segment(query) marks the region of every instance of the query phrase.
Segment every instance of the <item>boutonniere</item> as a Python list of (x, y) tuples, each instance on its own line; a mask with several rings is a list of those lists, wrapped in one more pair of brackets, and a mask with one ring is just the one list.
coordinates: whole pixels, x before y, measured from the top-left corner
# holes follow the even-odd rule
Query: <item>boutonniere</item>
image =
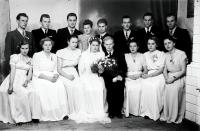
[(133, 38), (135, 37), (132, 37), (128, 39), (132, 40), (135, 39)]
[(53, 36), (48, 36), (51, 37)]
[(149, 33), (153, 36), (156, 35), (152, 32)]
[(29, 41), (29, 37), (25, 35), (24, 38), (28, 39)]

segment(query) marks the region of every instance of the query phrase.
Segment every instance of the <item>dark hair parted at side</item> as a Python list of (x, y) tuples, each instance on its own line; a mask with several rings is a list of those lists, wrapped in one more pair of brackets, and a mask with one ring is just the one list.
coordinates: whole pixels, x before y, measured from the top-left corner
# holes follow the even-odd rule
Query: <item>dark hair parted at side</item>
[(50, 15), (48, 14), (42, 14), (40, 18), (40, 22), (42, 22), (43, 18), (50, 18)]
[(91, 43), (95, 41), (98, 42), (98, 43), (100, 46), (101, 42), (100, 38), (96, 37), (93, 37), (89, 38), (89, 43), (91, 46)]
[(24, 41), (26, 40), (22, 41), (17, 45), (17, 49), (16, 52), (17, 54), (20, 53), (20, 48), (24, 45), (29, 45), (29, 50), (30, 48), (30, 46), (28, 42), (29, 41)]
[(148, 38), (146, 43), (147, 43), (148, 46), (148, 41), (151, 40), (153, 40), (156, 44), (158, 48), (159, 44), (159, 39), (157, 37), (153, 36), (152, 36)]
[(85, 21), (84, 19), (83, 26), (86, 25), (91, 25), (89, 26), (93, 27), (93, 22), (91, 20), (87, 19)]
[(25, 13), (20, 13), (16, 16), (16, 20), (20, 20), (21, 15), (22, 16), (28, 18), (28, 15)]
[(78, 40), (78, 36), (74, 34), (72, 35), (70, 35), (68, 41), (69, 41), (73, 38), (77, 38)]
[(54, 45), (54, 41), (52, 40), (48, 37), (42, 39), (41, 38), (40, 43), (41, 48), (45, 42), (46, 41), (50, 41), (53, 47)]
[(175, 43), (176, 43), (177, 40), (178, 39), (172, 36), (165, 36), (163, 40), (163, 41), (167, 39)]
[(140, 47), (140, 45), (138, 41), (134, 39), (133, 39), (129, 41), (128, 42), (128, 43), (129, 48), (131, 43), (136, 43), (137, 46)]
[(108, 25), (108, 23), (106, 19), (104, 18), (102, 18), (97, 21), (97, 25), (101, 23), (105, 23), (103, 24)]
[(129, 18), (132, 22), (132, 18), (128, 15), (124, 15), (123, 17), (122, 15), (122, 20), (125, 19)]
[(146, 12), (143, 16), (143, 20), (145, 16), (151, 16), (152, 19), (154, 19), (153, 14), (150, 12)]
[(69, 17), (72, 16), (76, 17), (77, 20), (77, 15), (74, 13), (69, 13), (67, 16), (67, 21)]
[(175, 17), (176, 22), (177, 20), (177, 16), (173, 13), (168, 13), (166, 17), (167, 18), (172, 16)]

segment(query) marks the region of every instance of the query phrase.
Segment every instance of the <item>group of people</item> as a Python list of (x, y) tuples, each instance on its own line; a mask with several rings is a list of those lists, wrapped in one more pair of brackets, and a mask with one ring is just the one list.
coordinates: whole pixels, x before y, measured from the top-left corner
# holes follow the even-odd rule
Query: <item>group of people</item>
[[(36, 123), (40, 121), (56, 121), (70, 119), (80, 123), (90, 123), (94, 122), (109, 123), (113, 117), (122, 118), (124, 114), (127, 118), (129, 115), (140, 116), (151, 119), (177, 123), (181, 123), (184, 117), (185, 107), (185, 84), (186, 64), (191, 63), (191, 43), (189, 35), (186, 29), (179, 28), (176, 24), (177, 19), (175, 15), (171, 14), (166, 16), (168, 30), (164, 32), (161, 31), (153, 25), (153, 15), (150, 13), (145, 13), (143, 17), (145, 27), (137, 31), (131, 30), (131, 17), (127, 16), (122, 16), (122, 30), (116, 32), (113, 36), (107, 33), (107, 20), (103, 18), (98, 20), (97, 25), (99, 34), (95, 35), (92, 29), (93, 25), (92, 21), (88, 19), (83, 22), (83, 33), (75, 28), (77, 20), (77, 16), (73, 13), (68, 13), (67, 18), (68, 26), (57, 31), (49, 29), (50, 17), (48, 14), (42, 14), (40, 20), (41, 24), (41, 28), (32, 31), (32, 33), (25, 30), (28, 22), (28, 16), (24, 13), (19, 13), (16, 18), (18, 23), (18, 27), (15, 31), (8, 32), (5, 41), (5, 55), (6, 61), (10, 66), (10, 73), (3, 82), (0, 87), (0, 121), (7, 123), (23, 123), (32, 121)], [(104, 60), (107, 58), (114, 59), (117, 66), (114, 71), (114, 74), (108, 70), (102, 69), (98, 74), (92, 71), (91, 66), (100, 60)]]

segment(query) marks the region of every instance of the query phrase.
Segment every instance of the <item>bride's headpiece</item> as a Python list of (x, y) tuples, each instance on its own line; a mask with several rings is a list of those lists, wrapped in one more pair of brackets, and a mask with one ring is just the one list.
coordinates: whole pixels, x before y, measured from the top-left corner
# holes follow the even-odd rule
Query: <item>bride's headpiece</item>
[(99, 42), (97, 43), (101, 44), (101, 42), (100, 38), (96, 37), (90, 37), (89, 40), (89, 44), (90, 44), (94, 41)]

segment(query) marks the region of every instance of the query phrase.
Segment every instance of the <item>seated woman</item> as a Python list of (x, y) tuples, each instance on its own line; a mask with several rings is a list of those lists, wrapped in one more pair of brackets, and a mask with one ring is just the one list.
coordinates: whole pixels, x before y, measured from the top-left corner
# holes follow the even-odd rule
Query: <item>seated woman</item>
[(33, 122), (39, 122), (41, 110), (40, 105), (40, 101), (39, 99), (34, 92), (34, 91), (30, 83), (32, 76), (32, 62), (31, 58), (27, 55), (29, 51), (29, 45), (27, 42), (23, 42), (18, 46), (20, 54), (14, 54), (10, 56), (10, 65), (11, 69), (10, 73), (3, 82), (0, 87), (0, 121), (4, 122), (5, 123), (14, 123), (21, 124), (33, 120)]
[(144, 79), (142, 82), (142, 86), (141, 105), (141, 116), (146, 116), (150, 118), (151, 119), (156, 120), (160, 118), (160, 113), (163, 107), (163, 100), (162, 102), (164, 88), (165, 80), (163, 74), (164, 65), (165, 59), (165, 55), (163, 52), (156, 50), (156, 48), (158, 45), (158, 40), (155, 36), (148, 38), (147, 43), (147, 44), (149, 51), (144, 54), (148, 71), (148, 73), (147, 74), (143, 74), (142, 77)]
[(43, 50), (39, 52), (34, 54), (33, 59), (33, 86), (35, 89), (37, 94), (40, 98), (42, 111), (41, 118), (42, 121), (58, 121), (64, 119), (68, 119), (68, 104), (66, 91), (64, 85), (59, 77), (59, 75), (57, 72), (57, 59), (56, 55), (50, 52), (54, 43), (49, 37), (45, 38), (40, 41), (40, 45), (42, 46)]
[(87, 50), (89, 46), (89, 39), (94, 36), (93, 32), (92, 31), (93, 24), (91, 20), (87, 19), (83, 22), (83, 28), (84, 34), (82, 34), (78, 36), (79, 42), (79, 47), (78, 45), (79, 49), (81, 49), (82, 52)]
[(104, 94), (105, 86), (103, 78), (99, 76), (91, 71), (91, 66), (92, 66), (94, 62), (96, 62), (101, 59), (104, 59), (105, 56), (103, 52), (100, 52), (100, 40), (97, 38), (92, 38), (90, 42), (90, 46), (87, 51), (85, 51), (82, 55), (80, 59), (79, 65), (78, 65), (80, 77), (81, 89), (82, 95), (80, 96), (82, 101), (80, 101), (80, 104), (82, 104), (81, 109), (80, 107), (79, 112), (71, 114), (69, 117), (70, 117), (70, 119), (74, 120), (78, 123), (90, 123), (97, 122), (108, 123), (111, 121), (110, 120), (107, 116), (106, 112), (104, 109), (104, 105), (105, 99)]
[(129, 48), (131, 53), (125, 54), (125, 58), (127, 65), (128, 69), (127, 76), (125, 83), (126, 88), (125, 89), (126, 91), (124, 107), (125, 107), (125, 116), (128, 117), (130, 113), (131, 114), (135, 116), (139, 116), (140, 114), (140, 103), (141, 95), (142, 83), (141, 78), (142, 74), (147, 73), (147, 69), (145, 59), (143, 54), (137, 52), (137, 51), (139, 47), (137, 42), (133, 40), (132, 39), (129, 43)]
[(78, 104), (76, 104), (77, 99), (78, 101), (79, 95), (77, 91), (76, 92), (77, 88), (76, 89), (78, 82), (76, 82), (78, 79), (78, 73), (75, 67), (78, 65), (79, 59), (81, 55), (81, 50), (76, 48), (78, 44), (78, 37), (74, 35), (72, 35), (69, 39), (68, 43), (68, 47), (65, 48), (57, 51), (58, 63), (57, 70), (58, 68), (58, 73), (59, 73), (64, 84), (67, 90), (68, 99), (69, 105), (69, 114), (70, 114), (77, 111), (79, 109), (77, 109)]
[(165, 85), (164, 98), (164, 105), (163, 114), (161, 118), (161, 120), (164, 120), (168, 122), (169, 123), (173, 122), (174, 123), (181, 123), (183, 118), (184, 118), (185, 108), (185, 80), (186, 68), (187, 58), (185, 52), (182, 51), (175, 48), (175, 39), (171, 37), (166, 37), (164, 40), (164, 45), (167, 51), (168, 51), (166, 54), (166, 59), (164, 71), (164, 75), (166, 83)]

